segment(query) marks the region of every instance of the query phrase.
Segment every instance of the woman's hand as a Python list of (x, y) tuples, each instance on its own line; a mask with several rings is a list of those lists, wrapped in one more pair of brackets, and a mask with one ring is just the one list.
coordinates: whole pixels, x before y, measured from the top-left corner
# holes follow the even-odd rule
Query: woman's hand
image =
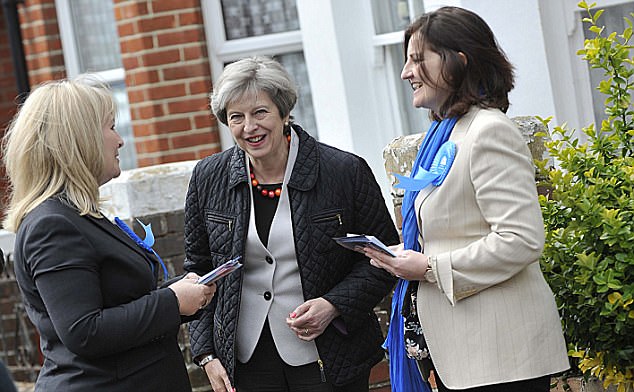
[(231, 384), (228, 376), (226, 370), (222, 364), (219, 359), (216, 358), (204, 365), (204, 370), (210, 382), (210, 384), (214, 392), (231, 392), (235, 391)]
[(298, 306), (286, 319), (287, 324), (296, 334), (299, 338), (306, 341), (310, 341), (321, 335), (331, 321), (340, 315), (340, 312), (328, 301), (320, 297), (318, 298), (309, 300)]
[(407, 280), (424, 280), (425, 273), (429, 267), (429, 261), (427, 256), (422, 253), (411, 250), (403, 250), (403, 244), (390, 247), (397, 257), (392, 257), (381, 252), (368, 247), (364, 247), (364, 254), (371, 259), (370, 264), (374, 266), (385, 270), (396, 277)]
[(178, 301), (180, 314), (187, 316), (192, 315), (209, 304), (216, 290), (216, 285), (214, 284), (209, 286), (197, 283), (199, 276), (194, 273), (189, 273), (183, 278), (167, 287), (175, 293)]

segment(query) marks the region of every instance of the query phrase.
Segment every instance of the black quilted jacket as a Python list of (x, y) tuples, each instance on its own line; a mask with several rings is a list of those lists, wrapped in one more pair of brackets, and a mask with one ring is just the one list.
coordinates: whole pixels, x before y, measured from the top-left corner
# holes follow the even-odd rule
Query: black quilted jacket
[[(336, 385), (346, 384), (381, 360), (384, 354), (380, 346), (383, 339), (373, 308), (391, 289), (395, 281), (388, 273), (371, 266), (364, 256), (339, 246), (330, 238), (351, 233), (373, 234), (387, 244), (398, 244), (398, 235), (371, 170), (362, 158), (318, 142), (299, 127), (294, 127), (299, 136), (299, 151), (288, 186), (292, 215), (294, 240), (304, 299), (323, 297), (339, 310), (348, 332), (345, 336), (331, 325), (315, 341), (328, 380)], [(194, 169), (187, 194), (185, 213), (185, 241), (186, 253), (185, 270), (202, 275), (230, 258), (244, 254), (250, 211), (250, 193), (243, 151), (236, 147), (203, 159)], [(190, 323), (191, 350), (194, 357), (211, 353), (220, 359), (233, 382), (236, 349), (235, 344), (241, 292), (242, 269), (219, 281), (214, 299), (198, 320)]]

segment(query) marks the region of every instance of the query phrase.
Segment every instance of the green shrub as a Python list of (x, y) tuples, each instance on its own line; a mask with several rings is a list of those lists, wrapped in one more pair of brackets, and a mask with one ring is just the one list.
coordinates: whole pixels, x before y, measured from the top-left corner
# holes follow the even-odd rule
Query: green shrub
[(586, 137), (584, 142), (573, 131), (557, 125), (551, 132), (550, 141), (545, 143), (549, 154), (556, 166), (547, 160), (537, 162), (539, 174), (545, 179), (542, 186), (548, 190), (540, 199), (546, 230), (546, 243), (541, 261), (546, 277), (556, 296), (566, 339), (569, 345), (569, 353), (585, 376), (595, 376), (602, 380), (605, 386), (616, 385), (619, 392), (633, 389), (634, 385), (634, 112), (630, 95), (634, 88), (634, 62), (631, 43), (633, 14), (625, 18), (628, 27), (621, 33), (606, 34), (605, 28), (596, 25), (603, 10), (593, 11), (594, 3), (590, 5), (583, 1), (578, 4), (588, 15), (584, 20), (595, 37), (586, 40), (578, 54), (593, 67), (604, 70), (604, 78), (596, 88), (605, 95), (605, 112), (607, 116), (598, 129), (592, 124), (582, 130)]

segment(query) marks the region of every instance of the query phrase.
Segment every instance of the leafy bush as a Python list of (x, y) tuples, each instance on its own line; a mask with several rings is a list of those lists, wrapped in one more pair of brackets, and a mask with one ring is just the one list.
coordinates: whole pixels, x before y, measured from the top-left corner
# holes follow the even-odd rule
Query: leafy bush
[(548, 190), (540, 199), (546, 230), (546, 243), (541, 263), (556, 297), (570, 354), (585, 376), (595, 376), (603, 381), (604, 386), (616, 385), (618, 392), (634, 390), (634, 112), (630, 95), (634, 88), (634, 59), (631, 54), (632, 20), (633, 14), (625, 18), (628, 27), (621, 33), (606, 34), (605, 28), (596, 25), (603, 10), (593, 11), (594, 3), (590, 5), (583, 1), (578, 4), (589, 15), (584, 18), (594, 36), (585, 40), (584, 48), (577, 52), (593, 67), (604, 70), (604, 78), (596, 88), (605, 95), (605, 112), (607, 116), (598, 129), (592, 124), (582, 130), (587, 139), (583, 143), (573, 131), (557, 125), (551, 132), (546, 148), (556, 167), (547, 160), (537, 162), (539, 174), (545, 179), (542, 185)]

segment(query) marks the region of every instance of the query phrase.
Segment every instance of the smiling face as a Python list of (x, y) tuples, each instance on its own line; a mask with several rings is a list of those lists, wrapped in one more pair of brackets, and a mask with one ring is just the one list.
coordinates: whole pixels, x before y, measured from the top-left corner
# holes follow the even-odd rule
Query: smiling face
[(99, 179), (99, 185), (103, 185), (112, 179), (119, 176), (121, 172), (119, 160), (119, 150), (124, 144), (123, 140), (115, 130), (114, 119), (112, 119), (103, 126), (103, 149), (104, 147), (103, 156), (104, 162), (102, 174)]
[(251, 94), (241, 97), (227, 106), (227, 123), (238, 146), (248, 154), (254, 165), (266, 162), (279, 162), (285, 166), (288, 151), (286, 138), (283, 133), (285, 124), (290, 116), (281, 117), (278, 109), (267, 93), (260, 91), (257, 95)]
[[(437, 113), (440, 107), (449, 95), (447, 85), (442, 76), (442, 59), (440, 55), (429, 48), (429, 45), (425, 45), (424, 52), (419, 48), (423, 47), (419, 37), (415, 35), (409, 41), (407, 49), (407, 58), (401, 74), (401, 78), (408, 81), (412, 87), (413, 91), (413, 96), (412, 103), (414, 107), (421, 108), (427, 108)], [(422, 71), (424, 66), (426, 74)]]

